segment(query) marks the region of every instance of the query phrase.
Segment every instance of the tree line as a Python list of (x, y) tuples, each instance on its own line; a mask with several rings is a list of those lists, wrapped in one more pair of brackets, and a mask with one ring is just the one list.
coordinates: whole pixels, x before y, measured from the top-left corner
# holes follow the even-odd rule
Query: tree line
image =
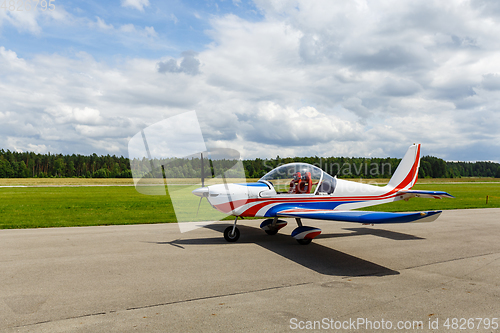
[[(131, 164), (138, 176), (145, 177), (154, 177), (156, 172), (160, 177), (175, 178), (201, 178), (201, 158), (181, 159), (176, 158), (159, 160), (135, 159), (129, 162), (129, 158), (106, 155), (99, 156), (95, 153), (89, 156), (76, 154), (69, 155), (55, 154), (39, 154), (32, 152), (14, 152), (0, 149), (0, 178), (26, 178), (35, 177), (39, 178), (54, 177), (113, 178), (130, 178), (134, 175), (131, 170)], [(344, 178), (390, 178), (402, 159), (395, 158), (323, 157), (290, 157), (282, 158), (278, 156), (273, 159), (264, 159), (242, 160), (245, 176), (249, 178), (260, 178), (277, 166), (293, 162), (301, 162), (315, 165), (332, 175)], [(500, 178), (500, 164), (492, 162), (447, 162), (442, 159), (431, 156), (423, 156), (420, 162), (419, 177), (424, 178), (494, 177)], [(236, 163), (232, 160), (209, 161), (205, 159), (203, 168), (205, 177), (219, 174), (229, 169)], [(233, 170), (228, 173), (228, 177), (240, 177), (244, 175)]]
[(73, 177), (96, 178), (128, 178), (132, 177), (128, 158), (107, 155), (105, 156), (99, 156), (95, 153), (89, 156), (74, 154), (70, 155), (54, 154), (39, 154), (32, 152), (13, 152), (1, 149), (0, 152), (0, 178), (26, 178), (35, 177), (39, 178), (56, 177)]

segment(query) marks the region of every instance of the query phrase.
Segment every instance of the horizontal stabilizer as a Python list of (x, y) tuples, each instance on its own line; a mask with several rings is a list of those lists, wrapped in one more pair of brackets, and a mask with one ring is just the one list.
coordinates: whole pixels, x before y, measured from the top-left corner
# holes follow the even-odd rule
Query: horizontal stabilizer
[(438, 218), (442, 211), (413, 212), (409, 213), (374, 212), (366, 211), (340, 211), (328, 210), (306, 209), (297, 208), (284, 210), (277, 213), (278, 216), (300, 218), (341, 221), (348, 222), (355, 222), (369, 224), (398, 223), (417, 222), (431, 222)]
[(407, 199), (415, 197), (428, 198), (440, 199), (445, 198), (456, 198), (446, 192), (440, 191), (435, 191), (413, 190), (401, 190), (397, 192), (397, 195), (402, 195), (403, 199)]

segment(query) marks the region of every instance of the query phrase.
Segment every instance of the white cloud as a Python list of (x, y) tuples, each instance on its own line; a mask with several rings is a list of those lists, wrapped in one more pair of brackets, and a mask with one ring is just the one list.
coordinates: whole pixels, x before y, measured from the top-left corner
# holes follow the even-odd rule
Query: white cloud
[[(8, 0), (6, 3), (7, 9), (0, 9), (0, 29), (4, 23), (11, 24), (20, 34), (29, 34), (39, 36), (42, 34), (42, 26), (53, 24), (54, 22), (66, 24), (71, 24), (77, 19), (67, 12), (62, 5), (56, 5), (57, 10), (51, 10), (47, 9), (44, 11), (40, 10), (40, 3), (38, 3), (38, 10), (33, 9), (29, 10), (26, 10), (26, 2), (17, 1), (19, 2), (11, 1), (15, 4), (16, 10), (8, 10), (10, 4)], [(36, 3), (32, 2), (32, 6)]]
[(146, 35), (152, 37), (156, 37), (158, 36), (153, 26), (149, 27), (146, 26), (144, 29), (145, 29)]
[(113, 25), (111, 24), (106, 24), (106, 22), (102, 19), (100, 17), (96, 17), (96, 22), (91, 22), (91, 25), (95, 25), (94, 24), (99, 28), (105, 30), (110, 30), (114, 29)]
[(144, 7), (148, 7), (150, 5), (149, 0), (122, 0), (120, 4), (124, 7), (129, 7), (134, 8), (140, 11), (144, 11)]
[(158, 48), (158, 46), (154, 44), (154, 41), (158, 39), (158, 34), (153, 26), (148, 26), (142, 27), (129, 23), (114, 25), (97, 16), (96, 15), (95, 20), (82, 20), (87, 26), (95, 31), (95, 33), (105, 36), (109, 39), (110, 35), (114, 42), (118, 42), (129, 47), (135, 48), (139, 46), (142, 47), (146, 45), (148, 47)]
[[(37, 21), (39, 15), (38, 11), (20, 11), (0, 10), (0, 22), (5, 21), (9, 23), (13, 26), (20, 32), (24, 33), (27, 32), (31, 34), (38, 35), (43, 31)], [(7, 7), (9, 4), (7, 1)]]
[(239, 131), (239, 135), (251, 142), (270, 144), (274, 144), (280, 146), (287, 146), (304, 147), (321, 143), (327, 143), (333, 141), (356, 141), (361, 139), (363, 135), (361, 127), (332, 115), (321, 113), (313, 107), (307, 106), (296, 109), (292, 107), (282, 107), (272, 102), (260, 102), (257, 106), (256, 110), (247, 110), (244, 114), (238, 115), (240, 119)]
[(168, 73), (166, 72), (175, 73), (180, 73), (182, 72), (190, 75), (194, 75), (199, 74), (200, 62), (197, 57), (199, 55), (193, 51), (186, 51), (182, 53), (183, 57), (179, 65), (176, 59), (170, 59), (166, 61), (161, 61), (157, 64), (157, 68), (159, 73)]
[(82, 124), (99, 124), (101, 121), (100, 111), (96, 109), (86, 107), (82, 109), (76, 108), (73, 111), (73, 115), (75, 120)]
[(484, 89), (493, 91), (496, 90), (500, 90), (500, 74), (498, 73), (490, 73), (483, 75), (482, 83), (481, 85)]
[(121, 26), (120, 29), (123, 32), (131, 33), (132, 32), (136, 32), (135, 26), (132, 24), (125, 24)]
[[(0, 109), (1, 144), (22, 149), (41, 146), (66, 152), (114, 151), (126, 154), (127, 139), (141, 128), (172, 115), (195, 109), (200, 117), (205, 136), (210, 145), (238, 148), (246, 158), (298, 155), (400, 156), (410, 143), (424, 143), (424, 152), (451, 159), (498, 159), (500, 91), (500, 51), (498, 15), (484, 10), (483, 0), (438, 2), (362, 1), (343, 2), (315, 1), (260, 1), (256, 4), (265, 16), (261, 21), (248, 21), (235, 15), (211, 16), (207, 33), (213, 42), (199, 52), (179, 52), (179, 57), (166, 56), (160, 59), (127, 58), (113, 65), (94, 60), (89, 54), (81, 53), (72, 58), (55, 55), (39, 55), (24, 59), (11, 50), (0, 46), (0, 96), (3, 105)], [(154, 27), (120, 23), (112, 25), (97, 17), (91, 26), (102, 33), (120, 37), (131, 36), (137, 40), (155, 40), (159, 37)], [(121, 4), (143, 11), (149, 2), (127, 2)]]
[(421, 86), (417, 83), (411, 80), (403, 78), (395, 79), (388, 77), (383, 80), (383, 81), (379, 89), (379, 92), (385, 95), (396, 97), (401, 96), (410, 96), (415, 94), (421, 91)]
[(0, 62), (2, 69), (2, 73), (7, 73), (5, 72), (14, 73), (24, 72), (30, 70), (25, 60), (17, 57), (17, 55), (14, 51), (5, 49), (6, 48), (0, 45)]
[(37, 145), (32, 144), (28, 144), (27, 146), (27, 150), (33, 152), (40, 154), (44, 154), (50, 151), (47, 146), (43, 144)]

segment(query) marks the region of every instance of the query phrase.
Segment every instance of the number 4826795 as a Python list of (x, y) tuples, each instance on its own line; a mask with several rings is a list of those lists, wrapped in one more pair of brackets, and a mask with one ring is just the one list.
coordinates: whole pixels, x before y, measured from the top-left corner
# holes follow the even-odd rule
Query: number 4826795
[(55, 10), (55, 3), (54, 5), (55, 0), (5, 0), (1, 2), (0, 9), (4, 9), (5, 11), (9, 10), (10, 11), (24, 11), (39, 10), (43, 11), (50, 10)]

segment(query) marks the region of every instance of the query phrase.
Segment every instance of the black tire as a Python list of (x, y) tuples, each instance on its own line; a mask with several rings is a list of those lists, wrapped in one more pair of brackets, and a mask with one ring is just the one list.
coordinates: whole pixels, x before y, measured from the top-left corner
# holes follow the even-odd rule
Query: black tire
[(311, 243), (312, 241), (312, 239), (297, 239), (297, 242), (302, 245), (307, 245)]
[(277, 234), (279, 230), (277, 229), (274, 229), (270, 230), (265, 230), (265, 232), (269, 235), (275, 235)]
[(227, 227), (224, 231), (224, 237), (226, 241), (231, 242), (235, 242), (239, 239), (240, 235), (240, 232), (238, 228), (236, 226), (235, 230), (234, 235), (231, 235), (233, 228), (233, 226), (229, 226), (231, 227)]

